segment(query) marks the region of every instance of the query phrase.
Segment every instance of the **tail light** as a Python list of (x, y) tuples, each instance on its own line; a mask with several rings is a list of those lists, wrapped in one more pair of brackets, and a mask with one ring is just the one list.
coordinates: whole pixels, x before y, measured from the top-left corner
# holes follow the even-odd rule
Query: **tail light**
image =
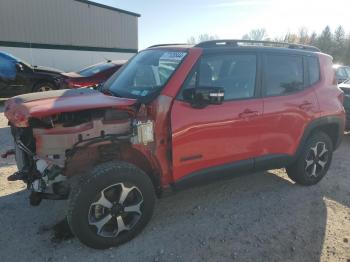
[(66, 79), (65, 82), (69, 89), (70, 88), (78, 88), (90, 86), (85, 82), (82, 82), (76, 81), (72, 79)]

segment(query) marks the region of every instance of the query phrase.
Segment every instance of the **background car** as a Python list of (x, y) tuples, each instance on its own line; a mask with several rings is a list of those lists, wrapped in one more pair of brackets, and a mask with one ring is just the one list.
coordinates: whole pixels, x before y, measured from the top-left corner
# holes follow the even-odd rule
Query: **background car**
[(122, 60), (114, 61), (108, 60), (108, 61), (96, 64), (83, 69), (77, 72), (71, 72), (62, 74), (64, 78), (62, 82), (62, 88), (74, 88), (91, 87), (96, 86), (103, 83), (126, 63), (126, 60)]
[(58, 89), (60, 86), (60, 80), (62, 71), (52, 68), (37, 66), (33, 66), (26, 62), (8, 53), (4, 52), (0, 52), (0, 97), (8, 97), (22, 94), (32, 92), (46, 91), (51, 90)]
[(333, 66), (333, 67), (336, 71), (336, 76), (338, 84), (342, 83), (348, 79), (350, 78), (350, 66), (336, 65)]
[(339, 87), (343, 90), (344, 94), (344, 107), (346, 111), (346, 127), (349, 131), (350, 129), (350, 77), (349, 79), (339, 85)]

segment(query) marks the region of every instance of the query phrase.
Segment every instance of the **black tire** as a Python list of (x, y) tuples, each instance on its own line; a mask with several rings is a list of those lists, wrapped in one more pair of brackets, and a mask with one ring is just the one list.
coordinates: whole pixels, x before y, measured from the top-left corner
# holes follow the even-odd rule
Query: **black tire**
[(33, 92), (41, 92), (55, 90), (55, 87), (52, 83), (48, 82), (41, 82), (37, 84), (36, 84), (33, 89)]
[[(149, 222), (153, 213), (155, 201), (155, 193), (153, 185), (149, 177), (143, 171), (131, 164), (124, 162), (108, 162), (96, 166), (71, 192), (68, 205), (67, 218), (70, 227), (73, 233), (81, 242), (90, 247), (97, 249), (104, 249), (122, 244), (130, 240), (139, 234)], [(128, 185), (129, 189), (134, 187), (132, 195), (137, 195), (141, 194), (142, 199), (138, 205), (140, 208), (140, 214), (130, 211), (125, 211), (128, 207), (122, 207), (125, 216), (122, 220), (125, 226), (127, 221), (134, 221), (127, 216), (133, 215), (137, 220), (131, 228), (114, 236), (116, 229), (119, 233), (119, 222), (115, 222), (124, 214), (114, 214), (115, 210), (113, 211), (114, 206), (122, 197), (123, 186)], [(108, 223), (104, 223), (100, 234), (112, 234), (113, 236), (103, 236), (99, 235), (97, 226), (91, 224), (92, 216), (93, 211), (98, 208), (106, 212), (102, 219), (97, 221), (102, 221), (108, 216), (113, 215), (111, 219)], [(113, 208), (108, 209), (98, 203), (102, 199), (102, 195), (113, 204)], [(114, 203), (110, 196), (115, 196), (119, 193), (119, 199)], [(104, 229), (113, 228), (113, 224), (115, 227), (111, 232), (103, 233)], [(123, 204), (128, 201), (128, 197), (132, 191), (128, 191), (127, 196)], [(121, 190), (120, 193), (116, 192), (120, 185)]]
[[(298, 184), (308, 186), (315, 185), (324, 177), (328, 170), (330, 166), (332, 160), (333, 150), (333, 145), (331, 140), (328, 135), (322, 132), (315, 132), (308, 138), (302, 151), (297, 160), (293, 164), (286, 168), (289, 178)], [(328, 151), (322, 154), (323, 150), (323, 146)], [(318, 164), (322, 162), (322, 165)]]

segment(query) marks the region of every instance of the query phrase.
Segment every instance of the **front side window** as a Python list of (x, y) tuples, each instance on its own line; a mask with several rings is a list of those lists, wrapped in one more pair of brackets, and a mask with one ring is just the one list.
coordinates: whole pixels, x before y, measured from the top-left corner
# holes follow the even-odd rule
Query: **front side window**
[(160, 50), (146, 50), (136, 55), (125, 67), (120, 70), (109, 79), (108, 79), (103, 88), (107, 90), (114, 95), (129, 98), (135, 98), (145, 100), (162, 89), (175, 71), (179, 66), (187, 54), (187, 52), (182, 51)]
[(196, 71), (187, 79), (184, 85), (183, 89), (191, 88), (220, 87), (224, 89), (225, 93), (225, 100), (244, 99), (254, 97), (256, 78), (256, 55), (242, 54), (237, 55), (231, 54), (221, 54), (219, 55), (211, 55), (205, 56), (201, 59)]
[(264, 82), (263, 86), (265, 94), (265, 96), (275, 96), (284, 95), (298, 91), (303, 90), (304, 86), (303, 63), (302, 56), (272, 55), (266, 55), (265, 59), (264, 74)]

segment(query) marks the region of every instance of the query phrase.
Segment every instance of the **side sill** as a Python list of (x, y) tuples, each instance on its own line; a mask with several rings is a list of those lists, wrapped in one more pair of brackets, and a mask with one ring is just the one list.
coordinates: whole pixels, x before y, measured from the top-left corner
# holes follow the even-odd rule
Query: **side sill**
[(236, 176), (234, 174), (246, 173), (254, 171), (254, 159), (248, 159), (250, 160), (245, 160), (218, 166), (211, 167), (197, 171), (186, 176), (180, 179), (173, 184), (172, 183), (172, 188), (175, 190), (185, 189), (190, 187), (207, 184), (217, 180), (225, 179)]

